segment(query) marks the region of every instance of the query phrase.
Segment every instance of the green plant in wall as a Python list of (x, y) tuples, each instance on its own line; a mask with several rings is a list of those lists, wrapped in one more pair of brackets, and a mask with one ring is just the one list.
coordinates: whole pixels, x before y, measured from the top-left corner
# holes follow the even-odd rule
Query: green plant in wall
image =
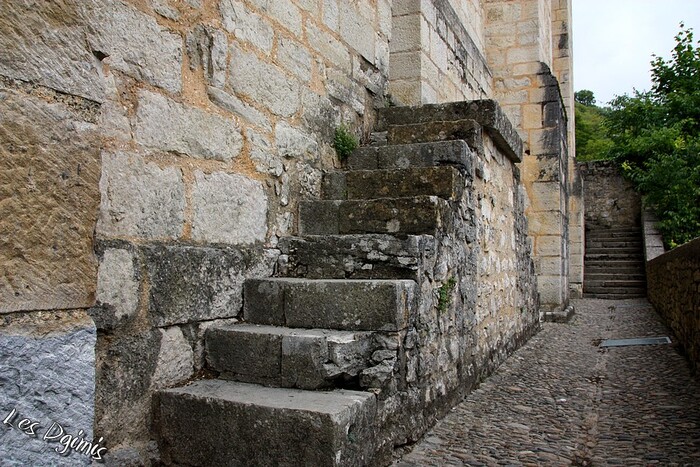
[(335, 131), (333, 146), (337, 153), (340, 160), (345, 160), (354, 150), (358, 148), (359, 144), (358, 140), (345, 126), (341, 125)]
[(455, 287), (456, 283), (456, 278), (453, 276), (448, 279), (438, 290), (438, 311), (442, 313), (446, 312), (452, 301), (452, 293)]

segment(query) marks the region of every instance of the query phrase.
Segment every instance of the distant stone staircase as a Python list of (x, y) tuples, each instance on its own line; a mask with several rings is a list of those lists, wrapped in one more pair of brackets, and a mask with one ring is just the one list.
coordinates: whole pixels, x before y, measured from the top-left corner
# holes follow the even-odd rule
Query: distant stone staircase
[(617, 299), (646, 297), (646, 283), (642, 231), (641, 227), (633, 226), (631, 227), (603, 228), (594, 228), (586, 232), (585, 272), (584, 279), (584, 298)]
[[(436, 400), (426, 382), (416, 384), (417, 378), (429, 379), (437, 367), (428, 366), (429, 336), (427, 312), (436, 308), (435, 270), (441, 239), (451, 236), (466, 244), (474, 217), (459, 211), (459, 204), (474, 175), (474, 151), (482, 151), (480, 123), (470, 119), (439, 130), (427, 123), (388, 126), (389, 145), (358, 149), (345, 163), (345, 170), (328, 173), (323, 179), (322, 199), (300, 202), (299, 236), (280, 239), (281, 259), (277, 277), (249, 280), (244, 285), (243, 323), (210, 328), (205, 341), (208, 365), (220, 377), (161, 392), (156, 402), (155, 417), (163, 463), (170, 465), (280, 465), (355, 466), (376, 462), (378, 450), (390, 453), (394, 440), (414, 436), (433, 422), (428, 414), (446, 410), (460, 396), (457, 390)], [(500, 131), (494, 128), (493, 114), (501, 110), (490, 101), (484, 101), (475, 110), (490, 109), (488, 127), (508, 150), (509, 124)], [(474, 369), (461, 362), (453, 383), (466, 391), (478, 378)], [(474, 261), (459, 261), (463, 277), (474, 277)], [(418, 364), (419, 345), (426, 353)]]

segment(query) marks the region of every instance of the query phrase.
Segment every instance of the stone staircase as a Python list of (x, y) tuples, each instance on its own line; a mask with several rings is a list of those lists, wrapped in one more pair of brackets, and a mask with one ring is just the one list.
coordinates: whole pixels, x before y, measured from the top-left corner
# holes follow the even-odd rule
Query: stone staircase
[(617, 299), (646, 297), (646, 283), (642, 231), (641, 227), (632, 227), (602, 228), (594, 228), (586, 232), (585, 272), (584, 279), (584, 298)]
[[(219, 378), (197, 381), (186, 386), (160, 392), (155, 403), (155, 425), (163, 462), (167, 465), (276, 465), (359, 466), (388, 460), (394, 444), (414, 439), (432, 423), (436, 414), (443, 413), (478, 379), (475, 369), (461, 360), (449, 395), (444, 383), (437, 383), (437, 342), (441, 344), (431, 317), (439, 309), (447, 319), (448, 308), (435, 291), (444, 289), (458, 300), (460, 284), (445, 288), (450, 269), (464, 277), (474, 277), (475, 261), (460, 260), (457, 267), (442, 259), (441, 245), (449, 245), (445, 238), (459, 238), (466, 243), (473, 216), (465, 212), (464, 197), (474, 175), (474, 152), (482, 151), (481, 126), (499, 136), (494, 139), (514, 155), (513, 144), (507, 145), (503, 135), (513, 137), (505, 123), (499, 132), (492, 114), (501, 110), (490, 101), (482, 101), (469, 113), (475, 118), (487, 107), (490, 120), (456, 119), (447, 132), (426, 122), (386, 125), (389, 145), (361, 148), (347, 159), (344, 169), (326, 174), (322, 182), (322, 199), (299, 202), (299, 236), (280, 239), (281, 256), (276, 277), (245, 281), (242, 323), (209, 328), (205, 338), (207, 363)], [(443, 394), (439, 399), (432, 395), (431, 383)], [(465, 361), (470, 350), (457, 347)]]

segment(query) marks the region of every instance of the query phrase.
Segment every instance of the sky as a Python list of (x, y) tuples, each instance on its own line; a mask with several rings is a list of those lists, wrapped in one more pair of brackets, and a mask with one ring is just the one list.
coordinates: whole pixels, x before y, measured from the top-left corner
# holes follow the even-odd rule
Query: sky
[(680, 30), (679, 23), (684, 21), (685, 27), (693, 27), (696, 43), (700, 36), (700, 0), (573, 0), (574, 87), (576, 91), (587, 89), (593, 91), (598, 105), (604, 105), (617, 95), (631, 94), (635, 88), (639, 90), (649, 90), (651, 86), (650, 74), (652, 53), (669, 59), (675, 43), (674, 38)]

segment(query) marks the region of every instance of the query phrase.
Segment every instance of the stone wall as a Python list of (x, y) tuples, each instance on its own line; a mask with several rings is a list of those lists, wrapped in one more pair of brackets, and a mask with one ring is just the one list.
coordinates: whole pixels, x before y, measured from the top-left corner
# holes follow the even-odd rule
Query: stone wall
[(651, 303), (673, 331), (677, 342), (681, 344), (694, 370), (700, 369), (700, 239), (695, 239), (647, 262), (646, 266), (647, 280), (647, 295)]
[(595, 161), (579, 164), (585, 186), (585, 204), (586, 208), (585, 219), (586, 225), (600, 227), (637, 226), (641, 225), (641, 197), (635, 190), (633, 184), (622, 176), (613, 162), (607, 161)]

